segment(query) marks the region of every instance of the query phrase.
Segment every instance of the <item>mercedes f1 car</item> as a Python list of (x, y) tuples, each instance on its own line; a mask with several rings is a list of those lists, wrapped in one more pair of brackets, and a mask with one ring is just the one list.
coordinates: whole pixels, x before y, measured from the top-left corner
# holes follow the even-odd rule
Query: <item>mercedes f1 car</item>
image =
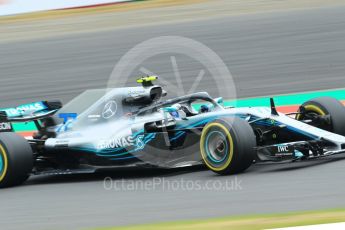
[[(295, 114), (284, 114), (277, 112), (272, 98), (269, 107), (228, 108), (223, 106), (221, 98), (213, 99), (205, 91), (171, 99), (162, 100), (166, 93), (162, 87), (152, 83), (157, 77), (144, 77), (138, 80), (141, 86), (101, 90), (89, 90), (83, 93), (64, 106), (58, 101), (44, 101), (20, 106), (16, 108), (3, 109), (0, 113), (1, 130), (0, 137), (0, 187), (7, 187), (22, 184), (30, 175), (56, 174), (92, 173), (100, 170), (124, 167), (142, 167), (175, 168), (202, 165), (219, 174), (225, 175), (243, 172), (254, 163), (267, 161), (276, 162), (292, 162), (325, 157), (345, 152), (345, 110), (342, 104), (335, 99), (327, 97), (313, 99), (304, 103)], [(14, 132), (11, 125), (15, 122), (34, 122), (38, 130), (31, 139), (26, 139)]]

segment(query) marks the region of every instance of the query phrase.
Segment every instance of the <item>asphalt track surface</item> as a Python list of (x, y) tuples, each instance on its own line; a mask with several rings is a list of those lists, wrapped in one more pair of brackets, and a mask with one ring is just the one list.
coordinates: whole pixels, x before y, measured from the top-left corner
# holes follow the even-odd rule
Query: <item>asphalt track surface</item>
[[(139, 28), (124, 29), (105, 32), (4, 44), (0, 44), (1, 96), (3, 106), (30, 100), (41, 99), (45, 94), (50, 98), (60, 98), (67, 101), (85, 89), (105, 87), (108, 78), (114, 65), (126, 51), (138, 43), (150, 38), (163, 35), (178, 35), (195, 39), (205, 44), (216, 52), (224, 61), (232, 72), (239, 97), (245, 97), (345, 87), (345, 7), (332, 8), (251, 15)], [(345, 205), (345, 187), (344, 178), (345, 159), (339, 156), (322, 160), (285, 165), (254, 165), (246, 173), (237, 176), (221, 177), (202, 169), (163, 171), (119, 171), (94, 175), (39, 177), (30, 179), (24, 186), (2, 190), (0, 194), (0, 217), (1, 229), (40, 229), (68, 229), (146, 223), (187, 219), (198, 219), (234, 215), (268, 213), (342, 207)], [(182, 61), (177, 57), (184, 85), (191, 84), (200, 67), (191, 60)], [(173, 77), (169, 60), (164, 58), (153, 58), (144, 66), (165, 77)], [(125, 179), (125, 188), (107, 191), (103, 186), (103, 178), (109, 175), (121, 186), (121, 178)], [(166, 180), (152, 189), (138, 189), (132, 192), (130, 186), (134, 181), (140, 183), (153, 181)], [(216, 187), (238, 182), (239, 186), (231, 188), (226, 191), (209, 190), (209, 180), (217, 181)], [(218, 92), (206, 78), (199, 87), (214, 94)], [(184, 186), (193, 182), (198, 187), (191, 191)], [(169, 188), (168, 182), (180, 187)]]

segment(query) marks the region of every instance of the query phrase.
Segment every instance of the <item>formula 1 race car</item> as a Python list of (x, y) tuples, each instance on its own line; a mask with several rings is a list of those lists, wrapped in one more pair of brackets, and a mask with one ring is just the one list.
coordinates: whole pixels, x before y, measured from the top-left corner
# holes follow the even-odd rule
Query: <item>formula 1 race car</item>
[[(339, 101), (328, 97), (318, 98), (305, 102), (295, 114), (284, 114), (277, 112), (272, 98), (269, 107), (227, 108), (222, 105), (222, 98), (213, 99), (206, 92), (201, 92), (166, 100), (161, 99), (167, 94), (161, 86), (152, 84), (156, 77), (144, 77), (138, 80), (143, 86), (100, 90), (89, 90), (83, 93), (64, 106), (59, 101), (44, 101), (20, 106), (16, 108), (4, 109), (0, 112), (1, 131), (0, 136), (0, 187), (6, 187), (22, 184), (30, 175), (47, 175), (85, 173), (91, 173), (99, 170), (126, 167), (141, 167), (176, 168), (204, 164), (211, 170), (219, 174), (233, 174), (242, 172), (255, 162), (293, 162), (324, 157), (345, 152), (345, 109)], [(12, 125), (16, 122), (34, 122), (38, 130), (31, 139), (26, 139), (13, 132)]]

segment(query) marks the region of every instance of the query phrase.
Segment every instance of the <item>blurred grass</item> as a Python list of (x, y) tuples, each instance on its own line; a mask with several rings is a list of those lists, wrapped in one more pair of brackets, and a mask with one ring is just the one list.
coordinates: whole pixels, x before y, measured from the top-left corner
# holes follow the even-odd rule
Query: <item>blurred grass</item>
[(208, 1), (206, 0), (135, 0), (128, 2), (122, 2), (110, 4), (105, 4), (96, 6), (75, 8), (66, 9), (58, 10), (53, 10), (38, 12), (9, 16), (4, 16), (0, 18), (0, 24), (2, 23), (19, 22), (28, 20), (32, 21), (44, 19), (50, 19), (63, 18), (67, 16), (77, 16), (97, 14), (101, 13), (124, 12), (135, 10), (150, 9), (158, 8), (162, 7), (166, 7), (191, 4)]
[(102, 31), (107, 31), (124, 28), (185, 22), (187, 21), (204, 20), (207, 18), (214, 18), (243, 15), (258, 13), (292, 10), (303, 10), (312, 8), (345, 6), (345, 0), (286, 0), (282, 1), (272, 0), (248, 0), (246, 1), (240, 0), (145, 0), (139, 1), (83, 8), (48, 11), (18, 15), (0, 17), (0, 43), (10, 43), (29, 40), (40, 40), (44, 38), (53, 37), (68, 36), (78, 34), (94, 33)]
[[(0, 25), (12, 22), (19, 22), (34, 21), (44, 19), (51, 19), (64, 18), (68, 16), (88, 16), (96, 14), (123, 12), (126, 12), (134, 10), (141, 10), (170, 7), (177, 7), (187, 5), (191, 5), (199, 3), (205, 3), (205, 5), (199, 5), (197, 8), (199, 14), (207, 16), (208, 15), (216, 16), (214, 15), (233, 15), (253, 13), (264, 12), (268, 12), (280, 10), (303, 9), (308, 9), (318, 7), (322, 7), (341, 6), (345, 4), (345, 0), (285, 0), (281, 1), (273, 0), (245, 0), (247, 1), (239, 0), (134, 0), (127, 2), (123, 2), (95, 5), (96, 6), (64, 9), (43, 11), (9, 16), (0, 16)], [(179, 11), (182, 9), (174, 9)]]
[(214, 219), (204, 220), (199, 220), (175, 222), (170, 222), (166, 223), (132, 226), (105, 228), (100, 228), (97, 230), (157, 230), (161, 229), (168, 230), (210, 230), (208, 229), (217, 230), (231, 229), (242, 230), (252, 230), (267, 229), (287, 227), (332, 223), (345, 222), (345, 209), (334, 209), (332, 210), (315, 211), (290, 213), (284, 214), (262, 215), (250, 216), (234, 217)]

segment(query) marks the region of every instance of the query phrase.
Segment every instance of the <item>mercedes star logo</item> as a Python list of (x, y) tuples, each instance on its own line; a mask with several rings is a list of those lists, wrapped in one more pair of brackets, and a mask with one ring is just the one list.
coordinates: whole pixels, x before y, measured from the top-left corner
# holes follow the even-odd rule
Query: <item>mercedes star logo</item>
[(105, 106), (102, 113), (102, 117), (105, 119), (108, 119), (112, 117), (116, 114), (117, 108), (117, 103), (114, 101), (109, 101)]

